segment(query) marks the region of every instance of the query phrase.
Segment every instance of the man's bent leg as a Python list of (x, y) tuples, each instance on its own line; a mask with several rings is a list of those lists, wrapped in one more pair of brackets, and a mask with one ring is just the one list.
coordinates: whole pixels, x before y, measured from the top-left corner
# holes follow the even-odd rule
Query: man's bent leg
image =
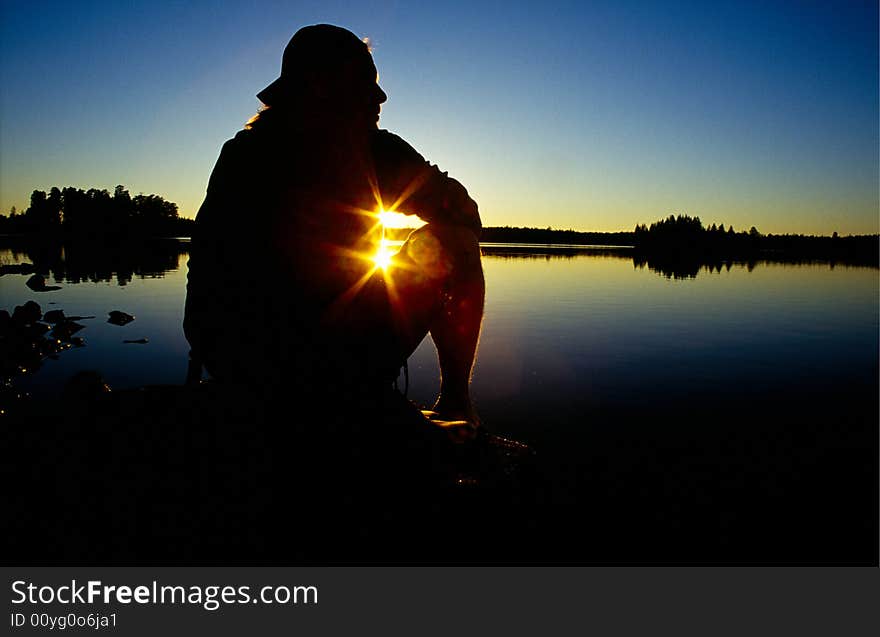
[(441, 392), (434, 408), (445, 421), (466, 420), (474, 424), (479, 422), (470, 398), (469, 383), (479, 337), (484, 303), (484, 282), (477, 237), (472, 231), (462, 227), (429, 224), (412, 233), (388, 268), (374, 271), (369, 282), (334, 312), (331, 322), (347, 344), (346, 351), (362, 351), (359, 359), (371, 361), (357, 368), (382, 377), (398, 368), (413, 352), (427, 334), (431, 334), (437, 348), (441, 374)]
[(430, 319), (429, 330), (437, 348), (441, 374), (441, 391), (434, 408), (445, 420), (466, 420), (474, 424), (480, 424), (469, 394), (469, 384), (479, 338), (484, 306), (485, 287), (478, 238), (472, 231), (462, 227), (431, 224), (414, 233), (404, 246), (404, 258), (411, 260), (421, 273), (442, 282), (442, 304)]

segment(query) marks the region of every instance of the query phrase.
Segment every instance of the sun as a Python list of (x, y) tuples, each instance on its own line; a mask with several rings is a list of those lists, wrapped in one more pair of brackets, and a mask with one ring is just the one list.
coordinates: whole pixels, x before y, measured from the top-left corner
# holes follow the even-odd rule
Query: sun
[(370, 256), (377, 269), (388, 270), (392, 264), (392, 259), (397, 252), (402, 241), (389, 240), (386, 236), (386, 229), (414, 229), (422, 226), (426, 223), (416, 216), (403, 214), (393, 211), (385, 210), (380, 204), (374, 212), (369, 214), (376, 216), (377, 227), (381, 232), (381, 239), (375, 253)]
[(382, 239), (375, 254), (371, 257), (377, 267), (386, 270), (390, 267), (392, 259), (396, 253), (388, 244), (387, 240)]
[(409, 228), (418, 225), (413, 217), (396, 212), (380, 209), (377, 215), (379, 222), (386, 228)]

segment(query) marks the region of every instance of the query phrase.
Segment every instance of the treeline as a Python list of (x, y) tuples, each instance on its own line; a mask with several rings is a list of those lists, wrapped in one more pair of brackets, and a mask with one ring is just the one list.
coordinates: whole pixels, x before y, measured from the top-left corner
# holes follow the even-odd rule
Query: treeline
[(665, 219), (660, 220), (648, 226), (641, 224), (636, 226), (634, 232), (634, 242), (636, 247), (646, 251), (660, 250), (682, 252), (705, 251), (711, 252), (724, 251), (746, 251), (759, 248), (760, 239), (764, 236), (753, 226), (748, 232), (736, 232), (732, 225), (726, 230), (723, 223), (719, 226), (704, 227), (699, 217), (691, 217), (687, 215), (670, 216)]
[(49, 237), (63, 236), (74, 237), (101, 237), (130, 236), (151, 237), (190, 236), (194, 225), (192, 220), (179, 217), (177, 204), (166, 200), (160, 196), (139, 194), (133, 197), (123, 185), (117, 185), (112, 194), (105, 189), (51, 188), (49, 192), (34, 190), (27, 210), (20, 215), (13, 206), (8, 216), (0, 214), (0, 234), (28, 234)]
[[(557, 245), (564, 244), (580, 246), (587, 245), (598, 245), (633, 246), (633, 232), (579, 232), (575, 230), (555, 230), (551, 228), (522, 228), (507, 226), (489, 226), (484, 228), (480, 234), (480, 241), (484, 243), (531, 243), (539, 245)], [(385, 228), (385, 237), (395, 241), (402, 241), (408, 237), (413, 228)]]
[[(559, 245), (563, 244), (581, 246), (592, 245), (629, 247), (633, 245), (633, 232), (579, 232), (575, 230), (555, 230), (551, 228), (519, 228), (508, 226), (490, 226), (483, 229), (479, 239), (483, 243), (532, 243), (538, 245)], [(412, 231), (412, 228), (385, 228), (385, 238), (394, 241), (404, 241)]]
[[(537, 244), (556, 245), (560, 244), (577, 245), (599, 245), (632, 246), (634, 236), (632, 232), (585, 232), (570, 230), (561, 230), (549, 228), (535, 228), (502, 226), (504, 227), (483, 227), (480, 237), (480, 241), (485, 243), (528, 244)], [(398, 229), (387, 228), (385, 232), (387, 238), (394, 240), (405, 240), (412, 230), (408, 228)]]
[(704, 227), (699, 217), (691, 217), (687, 215), (671, 215), (648, 226), (642, 224), (635, 226), (633, 244), (638, 252), (655, 255), (674, 255), (692, 257), (767, 257), (777, 254), (789, 257), (828, 259), (838, 259), (843, 261), (876, 264), (880, 253), (879, 235), (867, 235), (840, 237), (836, 231), (832, 236), (786, 235), (762, 234), (754, 225), (747, 231), (736, 232), (732, 225), (726, 229), (724, 224)]
[[(738, 258), (771, 257), (775, 254), (796, 258), (832, 259), (876, 265), (878, 258), (878, 235), (839, 237), (836, 232), (830, 237), (799, 235), (764, 235), (753, 226), (747, 231), (736, 232), (733, 226), (725, 228), (724, 224), (704, 227), (699, 217), (670, 215), (649, 225), (638, 224), (632, 232), (586, 232), (545, 228), (511, 227), (484, 227), (480, 239), (484, 243), (517, 244), (632, 246), (640, 254), (681, 258)], [(178, 217), (178, 205), (154, 194), (132, 196), (124, 186), (118, 184), (112, 193), (104, 189), (52, 188), (48, 192), (33, 190), (28, 210), (20, 214), (13, 208), (8, 216), (0, 214), (0, 234), (21, 234), (48, 237), (190, 237), (195, 229), (194, 220)], [(389, 239), (406, 239), (411, 229), (385, 229)]]
[(613, 245), (628, 246), (633, 245), (634, 234), (630, 232), (583, 232), (571, 230), (560, 230), (549, 228), (505, 227), (487, 227), (483, 228), (480, 241), (491, 243), (525, 243), (548, 244), (591, 245)]

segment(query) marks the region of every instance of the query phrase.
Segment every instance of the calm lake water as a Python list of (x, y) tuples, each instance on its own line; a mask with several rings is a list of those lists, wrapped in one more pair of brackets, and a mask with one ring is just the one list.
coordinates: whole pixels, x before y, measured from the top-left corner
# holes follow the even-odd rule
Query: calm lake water
[[(538, 428), (575, 426), (583, 409), (643, 406), (657, 409), (696, 401), (737, 401), (768, 392), (803, 392), (807, 398), (814, 389), (839, 385), (876, 395), (878, 376), (878, 272), (877, 268), (772, 263), (728, 264), (718, 270), (703, 266), (694, 277), (677, 278), (638, 264), (624, 251), (498, 248), (483, 248), (487, 291), (485, 319), (473, 381), (474, 396), (487, 424), (526, 438)], [(85, 369), (97, 369), (114, 389), (184, 381), (188, 349), (181, 327), (186, 282), (187, 242), (170, 242), (142, 254), (92, 255), (72, 251), (44, 254), (9, 248), (0, 249), (0, 264), (39, 262), (59, 291), (35, 292), (25, 287), (26, 275), (10, 274), (0, 277), (0, 295), (7, 310), (32, 298), (45, 310), (60, 308), (68, 315), (96, 316), (82, 321), (85, 346), (61, 353), (58, 360), (46, 360), (39, 372), (18, 378), (17, 385), (37, 396), (57, 396), (72, 373)], [(432, 341), (428, 337), (410, 360), (410, 397), (427, 405), (436, 395), (439, 373)], [(122, 310), (137, 317), (134, 322), (120, 327), (106, 322), (110, 310)], [(122, 343), (146, 338), (147, 344)]]
[[(634, 259), (627, 251), (485, 246), (484, 265), (487, 286), (486, 313), (472, 387), (478, 409), (490, 431), (525, 441), (537, 449), (545, 488), (541, 507), (542, 537), (532, 550), (541, 560), (779, 562), (877, 563), (878, 283), (878, 268), (826, 264), (734, 263), (670, 270)], [(58, 397), (68, 377), (80, 370), (98, 370), (114, 389), (184, 382), (188, 348), (182, 332), (188, 243), (168, 241), (142, 248), (120, 247), (105, 252), (71, 245), (64, 250), (0, 247), (0, 264), (35, 263), (60, 290), (36, 293), (26, 287), (27, 275), (9, 274), (0, 277), (1, 306), (8, 310), (32, 298), (43, 307), (95, 318), (81, 320), (84, 344), (43, 363), (38, 371), (16, 378), (16, 385), (38, 398)], [(410, 359), (410, 398), (429, 406), (439, 388), (436, 355), (429, 337)], [(122, 327), (106, 322), (111, 310), (123, 310), (137, 319)], [(242, 247), (241, 262), (247, 265), (249, 249)]]

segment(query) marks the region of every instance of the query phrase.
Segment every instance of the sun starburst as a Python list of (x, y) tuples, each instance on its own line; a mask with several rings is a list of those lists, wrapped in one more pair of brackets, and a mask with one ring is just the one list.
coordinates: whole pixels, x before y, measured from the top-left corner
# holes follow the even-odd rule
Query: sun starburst
[(397, 253), (389, 246), (387, 240), (383, 238), (380, 242), (377, 250), (372, 257), (373, 262), (375, 263), (377, 267), (386, 270), (391, 266), (393, 256)]

